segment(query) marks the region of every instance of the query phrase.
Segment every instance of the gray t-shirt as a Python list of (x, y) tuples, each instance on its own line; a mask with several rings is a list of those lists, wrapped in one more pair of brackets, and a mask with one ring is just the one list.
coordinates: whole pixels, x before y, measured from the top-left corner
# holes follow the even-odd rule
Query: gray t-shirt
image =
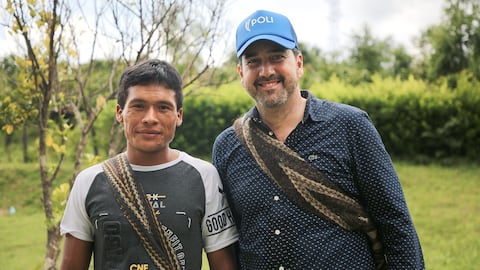
[[(181, 265), (185, 269), (200, 269), (202, 262), (202, 247), (208, 253), (225, 247), (235, 242), (238, 238), (234, 221), (222, 189), (222, 185), (216, 169), (208, 162), (195, 158), (181, 151), (179, 157), (171, 162), (154, 166), (140, 166), (131, 164), (134, 180), (142, 186), (177, 255)], [(68, 233), (81, 240), (94, 242), (95, 269), (130, 269), (131, 265), (149, 266), (148, 270), (155, 268), (144, 248), (141, 241), (123, 215), (115, 200), (113, 190), (102, 169), (100, 163), (81, 172), (78, 176), (72, 188), (61, 224), (61, 234)]]

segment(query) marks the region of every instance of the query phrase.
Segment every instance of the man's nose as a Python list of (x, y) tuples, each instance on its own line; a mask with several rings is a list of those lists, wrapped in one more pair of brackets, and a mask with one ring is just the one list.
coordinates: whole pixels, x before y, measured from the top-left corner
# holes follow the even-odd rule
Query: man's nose
[(272, 65), (269, 61), (265, 61), (265, 62), (261, 64), (259, 72), (259, 75), (263, 77), (268, 77), (273, 74), (274, 74), (274, 65)]
[(156, 122), (157, 120), (155, 108), (152, 106), (150, 106), (146, 111), (143, 118), (143, 122), (145, 123), (149, 123)]

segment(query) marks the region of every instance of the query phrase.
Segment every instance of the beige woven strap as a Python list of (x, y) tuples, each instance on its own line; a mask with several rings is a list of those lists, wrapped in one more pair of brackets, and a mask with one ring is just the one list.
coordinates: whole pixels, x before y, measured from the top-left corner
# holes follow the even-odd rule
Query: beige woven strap
[(132, 171), (125, 154), (120, 154), (102, 163), (102, 167), (114, 191), (116, 200), (125, 217), (129, 222), (133, 229), (141, 240), (142, 244), (157, 268), (168, 270), (181, 269), (180, 264), (172, 246), (162, 227), (160, 222), (156, 216), (153, 208), (148, 200), (146, 195), (140, 184), (135, 182)]

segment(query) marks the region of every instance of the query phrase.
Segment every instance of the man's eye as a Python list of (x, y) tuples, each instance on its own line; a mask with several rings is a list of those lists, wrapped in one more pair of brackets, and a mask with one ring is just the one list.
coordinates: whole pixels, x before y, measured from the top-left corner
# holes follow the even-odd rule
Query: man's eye
[(158, 108), (160, 111), (164, 111), (169, 109), (169, 107), (167, 106), (162, 105), (158, 106)]
[(247, 65), (258, 65), (259, 61), (258, 59), (251, 59), (247, 60)]
[(276, 62), (282, 61), (285, 57), (283, 56), (285, 55), (275, 55), (271, 57), (271, 61)]

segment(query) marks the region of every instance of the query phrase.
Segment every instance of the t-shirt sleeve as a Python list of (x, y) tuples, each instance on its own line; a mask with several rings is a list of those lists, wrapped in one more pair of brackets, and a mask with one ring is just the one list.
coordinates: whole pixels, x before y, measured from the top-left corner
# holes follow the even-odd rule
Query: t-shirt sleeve
[(100, 165), (95, 165), (81, 172), (77, 177), (72, 187), (60, 226), (61, 235), (70, 234), (81, 240), (88, 241), (94, 241), (94, 228), (90, 220), (85, 207), (85, 200), (91, 185), (97, 174), (99, 174), (102, 170)]
[(230, 245), (238, 240), (238, 235), (233, 216), (224, 193), (220, 178), (217, 171), (213, 165), (207, 164), (202, 176), (204, 178), (205, 194), (206, 201), (205, 206), (205, 215), (202, 221), (202, 235), (204, 244), (204, 248), (207, 253), (221, 249)]

